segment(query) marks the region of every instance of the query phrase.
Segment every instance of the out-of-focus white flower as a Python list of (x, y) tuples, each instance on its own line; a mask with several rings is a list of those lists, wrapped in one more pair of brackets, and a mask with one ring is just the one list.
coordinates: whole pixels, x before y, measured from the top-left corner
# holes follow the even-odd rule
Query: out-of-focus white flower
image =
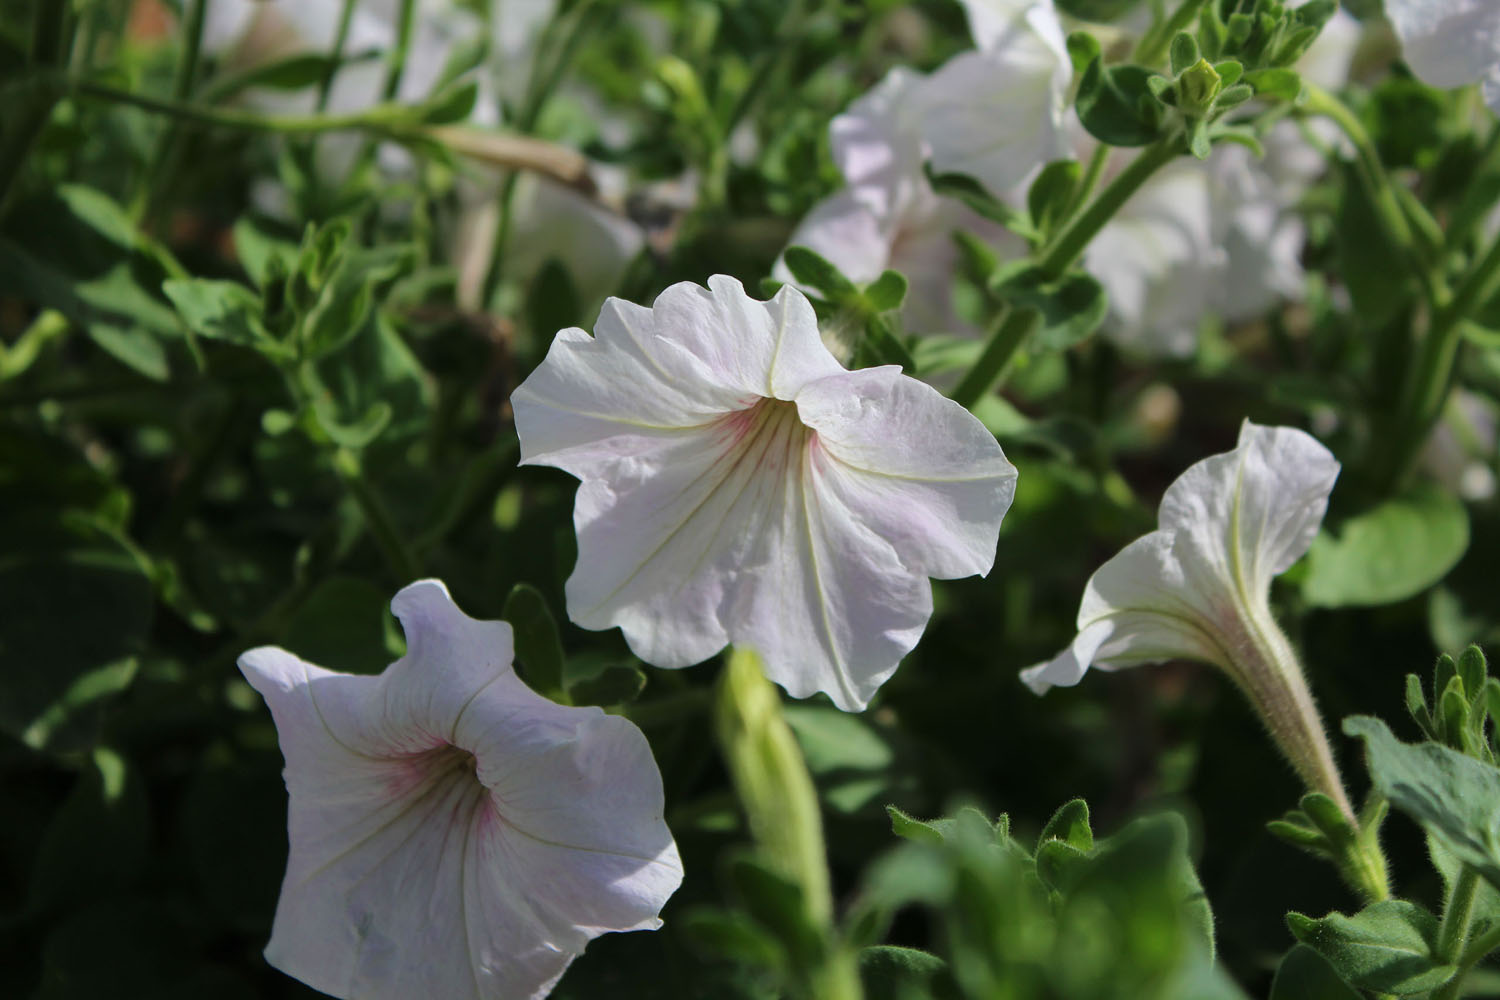
[[(926, 332), (966, 330), (953, 305), (953, 281), (959, 255), (951, 237), (956, 230), (968, 231), (1011, 254), (1023, 251), (1021, 240), (951, 199), (940, 197), (933, 191), (922, 169), (929, 152), (922, 136), (923, 77), (898, 66), (830, 124), (831, 152), (848, 185), (816, 205), (798, 226), (788, 243), (808, 247), (838, 267), (843, 274), (857, 283), (871, 282), (887, 269), (899, 270), (910, 282), (901, 314), (907, 327)], [(782, 281), (792, 281), (790, 273), (779, 260), (773, 274)]]
[(1072, 69), (1062, 28), (1052, 0), (962, 0), (977, 51), (959, 54), (934, 72), (924, 83), (920, 112), (922, 135), (928, 144), (935, 170), (971, 174), (996, 193), (1008, 192), (1049, 161), (1065, 156), (1068, 148), (1065, 118)]
[(1491, 498), (1496, 493), (1496, 478), (1493, 470), (1500, 417), (1494, 401), (1459, 387), (1451, 395), (1442, 419), (1433, 429), (1419, 456), (1423, 469), (1438, 482), (1467, 501), (1482, 501)]
[(1500, 5), (1493, 0), (1386, 0), (1385, 11), (1402, 45), (1404, 59), (1417, 77), (1432, 87), (1451, 88), (1481, 82), (1486, 103), (1500, 114)]
[(861, 709), (919, 638), (932, 611), (929, 577), (950, 578), (986, 573), (992, 565), (999, 524), (1011, 501), (1016, 474), (992, 436), (967, 410), (893, 367), (845, 371), (822, 344), (810, 303), (791, 286), (767, 303), (751, 299), (734, 279), (715, 275), (706, 289), (686, 282), (664, 290), (650, 309), (609, 298), (592, 336), (578, 328), (560, 331), (543, 363), (511, 397), (525, 464), (551, 464), (582, 479), (573, 512), (580, 556), (566, 587), (569, 616), (585, 629), (621, 627), (635, 654), (661, 667), (682, 667), (705, 660), (731, 642), (757, 651), (771, 677), (798, 698), (823, 690), (844, 710)]
[(659, 910), (682, 880), (681, 862), (663, 816), (662, 783), (645, 737), (628, 721), (593, 708), (562, 707), (532, 692), (513, 672), (510, 625), (472, 620), (458, 609), (439, 580), (424, 580), (402, 589), (391, 604), (407, 635), (408, 653), (376, 677), (324, 670), (276, 647), (257, 648), (240, 657), (240, 670), (265, 699), (276, 723), (289, 795), (290, 858), (265, 956), (276, 967), (326, 994), (362, 1000), (444, 997), (459, 1000), (531, 1000), (545, 995), (589, 940), (604, 932), (657, 928)]
[(1174, 659), (1204, 662), (1222, 668), (1250, 698), (1281, 748), (1311, 788), (1331, 795), (1349, 811), (1324, 732), (1296, 656), (1270, 612), (1270, 582), (1306, 552), (1319, 528), (1340, 466), (1331, 453), (1311, 436), (1297, 429), (1259, 426), (1244, 421), (1236, 449), (1195, 463), (1167, 489), (1159, 508), (1159, 528), (1126, 546), (1087, 581), (1077, 620), (1078, 636), (1059, 657), (1023, 671), (1022, 679), (1036, 692), (1079, 683), (1090, 666), (1109, 670)]
[(1084, 267), (1100, 281), (1108, 295), (1110, 314), (1101, 333), (1123, 346), (1152, 355), (1182, 356), (1191, 353), (1196, 343), (1198, 324), (1224, 271), (1225, 255), (1214, 237), (1210, 175), (1200, 162), (1181, 159), (1163, 168), (1127, 201), (1087, 246)]

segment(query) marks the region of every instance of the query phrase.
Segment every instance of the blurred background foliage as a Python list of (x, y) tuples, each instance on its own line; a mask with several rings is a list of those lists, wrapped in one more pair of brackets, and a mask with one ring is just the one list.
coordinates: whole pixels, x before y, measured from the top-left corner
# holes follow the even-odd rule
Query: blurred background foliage
[[(609, 935), (593, 943), (558, 988), (558, 997), (723, 997), (771, 990), (704, 945), (687, 913), (737, 897), (729, 850), (746, 839), (706, 711), (717, 665), (665, 672), (636, 662), (617, 632), (589, 633), (567, 624), (561, 586), (572, 565), (572, 478), (551, 469), (520, 469), (507, 399), (561, 326), (589, 325), (605, 292), (644, 302), (669, 283), (727, 272), (756, 287), (809, 207), (840, 184), (827, 152), (827, 121), (896, 64), (930, 68), (969, 44), (957, 3), (666, 0), (628, 5), (561, 3), (534, 66), (501, 115), (511, 125), (619, 169), (629, 192), (615, 210), (644, 233), (639, 249), (603, 288), (563, 254), (525, 263), (528, 235), (515, 236), (466, 303), (460, 234), (476, 167), (437, 144), (413, 147), (394, 178), (381, 165), (392, 147), (356, 143), (352, 167), (329, 173), (318, 158), (349, 136), (297, 137), (195, 125), (115, 103), (65, 95), (47, 109), (0, 221), (0, 996), (275, 997), (313, 994), (261, 960), (285, 858), (285, 799), (271, 718), (232, 666), (241, 650), (272, 642), (334, 669), (376, 673), (403, 649), (386, 601), (413, 576), (440, 576), (474, 617), (501, 617), (517, 584), (533, 586), (508, 611), (544, 632), (549, 608), (575, 700), (621, 707), (652, 739), (688, 876), (657, 934)], [(865, 715), (845, 715), (820, 698), (786, 707), (822, 798), (837, 898), (858, 899), (868, 870), (894, 879), (888, 803), (918, 817), (942, 814), (961, 798), (1029, 843), (1064, 799), (1086, 798), (1101, 837), (1156, 809), (1176, 809), (1188, 823), (1140, 847), (1139, 872), (1189, 850), (1216, 914), (1220, 966), (1257, 996), (1292, 941), (1282, 914), (1353, 907), (1332, 873), (1263, 829), (1297, 800), (1300, 786), (1225, 678), (1182, 664), (1091, 677), (1082, 687), (1033, 698), (1015, 674), (1070, 642), (1083, 581), (1124, 543), (1152, 527), (1161, 489), (1192, 461), (1232, 446), (1241, 419), (1312, 426), (1346, 463), (1329, 521), (1335, 534), (1381, 499), (1381, 416), (1396, 378), (1370, 329), (1411, 323), (1412, 290), (1379, 243), (1352, 172), (1337, 165), (1305, 196), (1311, 288), (1306, 302), (1229, 329), (1207, 315), (1193, 359), (1142, 361), (1100, 340), (1026, 361), (1005, 392), (1013, 408), (999, 434), (1021, 477), (990, 578), (937, 583), (932, 627)], [(1362, 528), (1391, 540), (1394, 585), (1364, 598), (1304, 565), (1278, 583), (1277, 602), (1327, 717), (1400, 714), (1403, 675), (1500, 628), (1492, 574), (1500, 549), (1493, 496), (1412, 514), (1429, 538), (1404, 558), (1402, 523)], [(1458, 96), (1429, 91), (1398, 72), (1356, 79), (1350, 95), (1389, 167), (1423, 169), (1422, 201), (1442, 212), (1473, 189), (1481, 153)], [(169, 96), (182, 52), (172, 0), (78, 0), (68, 65), (106, 71), (118, 90)], [(0, 83), (11, 154), (36, 83), (20, 75), (34, 3), (0, 2)], [(1385, 833), (1396, 875), (1411, 896), (1441, 898), (1416, 827), (1392, 821)], [(925, 948), (964, 929), (903, 899), (885, 943)], [(184, 97), (197, 100), (244, 67), (206, 51)], [(1462, 371), (1467, 390), (1493, 399), (1500, 371), (1489, 351)], [(1140, 906), (1136, 932), (1179, 934), (1173, 906)], [(485, 189), (518, 216), (528, 193), (487, 173)], [(1036, 995), (1109, 996), (1107, 962), (1094, 983)], [(1351, 782), (1363, 781), (1350, 742), (1334, 737)], [(976, 862), (968, 829), (951, 848), (959, 866)], [(306, 346), (292, 364), (276, 353), (289, 330)], [(1014, 922), (1041, 904), (1016, 897)]]

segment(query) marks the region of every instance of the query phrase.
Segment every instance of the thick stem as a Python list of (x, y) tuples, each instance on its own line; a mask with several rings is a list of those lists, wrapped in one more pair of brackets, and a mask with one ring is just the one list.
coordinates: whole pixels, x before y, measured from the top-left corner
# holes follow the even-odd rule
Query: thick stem
[[(1050, 243), (1041, 250), (1037, 263), (1046, 276), (1054, 278), (1062, 275), (1076, 262), (1088, 244), (1150, 176), (1181, 153), (1183, 137), (1174, 133), (1143, 150), (1084, 210), (1075, 215)], [(952, 399), (971, 408), (992, 389), (1029, 337), (1038, 317), (1034, 309), (1007, 309), (994, 326), (984, 350), (953, 392)]]
[(1433, 1000), (1454, 1000), (1461, 995), (1461, 986), (1467, 970), (1462, 964), (1479, 883), (1478, 873), (1470, 865), (1464, 865), (1455, 881), (1444, 911), (1435, 950), (1435, 959), (1444, 964), (1458, 964), (1460, 968), (1451, 980), (1433, 994)]
[(1450, 301), (1438, 310), (1421, 343), (1409, 380), (1404, 388), (1400, 408), (1402, 441), (1396, 465), (1397, 479), (1404, 478), (1433, 425), (1441, 414), (1453, 382), (1462, 343), (1463, 321), (1500, 292), (1500, 239), (1497, 239), (1469, 272)]
[(1416, 237), (1382, 163), (1372, 139), (1355, 113), (1335, 96), (1315, 85), (1304, 81), (1307, 99), (1302, 108), (1304, 113), (1324, 116), (1333, 121), (1350, 141), (1356, 152), (1356, 169), (1373, 202), (1377, 217), (1388, 236), (1400, 249), (1406, 264), (1422, 283), (1430, 301), (1439, 301), (1446, 293), (1441, 280), (1416, 252)]
[(1327, 734), (1296, 655), (1267, 607), (1252, 608), (1242, 634), (1234, 637), (1233, 648), (1225, 650), (1231, 661), (1231, 674), (1259, 713), (1275, 742), (1309, 789), (1329, 796), (1356, 827), (1359, 822), (1347, 796), (1328, 741)]

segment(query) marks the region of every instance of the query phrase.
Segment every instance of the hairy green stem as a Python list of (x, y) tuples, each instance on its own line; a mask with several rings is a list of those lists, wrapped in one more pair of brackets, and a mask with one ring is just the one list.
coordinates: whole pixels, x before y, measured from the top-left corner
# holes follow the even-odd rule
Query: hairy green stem
[[(180, 135), (175, 123), (169, 123), (161, 131), (149, 157), (146, 168), (137, 179), (135, 195), (130, 206), (132, 215), (137, 222), (149, 217), (162, 192), (169, 190), (180, 161)], [(176, 102), (186, 102), (190, 96), (200, 59), (207, 4), (207, 0), (192, 0), (186, 6), (182, 23), (183, 53), (175, 69), (172, 96)]]
[[(1076, 214), (1040, 252), (1037, 263), (1047, 277), (1059, 277), (1076, 263), (1088, 244), (1151, 175), (1182, 152), (1183, 138), (1176, 132), (1143, 149), (1082, 211)], [(952, 393), (952, 398), (966, 407), (972, 407), (991, 390), (1008, 368), (1036, 325), (1038, 314), (1032, 309), (1007, 309), (994, 326), (982, 353)]]
[(392, 51), (389, 65), (382, 92), (384, 100), (388, 102), (395, 100), (399, 91), (409, 56), (414, 25), (416, 4), (415, 0), (402, 0), (397, 19), (398, 31), (395, 46)]
[(1465, 863), (1455, 881), (1445, 908), (1437, 939), (1434, 958), (1440, 963), (1460, 965), (1453, 978), (1433, 993), (1433, 1000), (1454, 1000), (1461, 995), (1461, 988), (1466, 970), (1461, 966), (1479, 883), (1478, 872)]

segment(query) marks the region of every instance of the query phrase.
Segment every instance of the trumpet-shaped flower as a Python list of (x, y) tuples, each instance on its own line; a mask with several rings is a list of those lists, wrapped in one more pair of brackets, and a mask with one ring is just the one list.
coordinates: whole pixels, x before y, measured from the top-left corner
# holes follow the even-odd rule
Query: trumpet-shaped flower
[(1306, 552), (1318, 530), (1340, 466), (1329, 451), (1308, 434), (1296, 429), (1263, 427), (1244, 422), (1236, 449), (1195, 463), (1167, 489), (1159, 509), (1159, 528), (1130, 543), (1087, 582), (1077, 619), (1078, 635), (1068, 649), (1051, 661), (1025, 670), (1021, 678), (1039, 695), (1051, 687), (1076, 685), (1090, 666), (1108, 670), (1173, 659), (1202, 661), (1224, 669), (1253, 702), (1279, 745), (1310, 787), (1347, 806), (1322, 726), (1297, 659), (1269, 610), (1270, 581)]
[(1385, 12), (1402, 44), (1403, 56), (1415, 75), (1430, 86), (1448, 89), (1480, 81), (1486, 103), (1500, 114), (1500, 5), (1491, 0), (1386, 0)]
[(569, 615), (582, 628), (620, 627), (637, 656), (662, 667), (683, 667), (706, 659), (731, 642), (753, 648), (765, 662), (768, 674), (796, 697), (823, 690), (844, 710), (860, 709), (916, 643), (932, 611), (929, 577), (949, 578), (986, 573), (992, 564), (999, 525), (1012, 497), (1015, 473), (992, 436), (968, 411), (891, 366), (847, 372), (822, 345), (811, 305), (791, 286), (767, 303), (751, 299), (733, 278), (714, 276), (707, 289), (688, 283), (671, 286), (648, 308), (609, 298), (591, 335), (576, 327), (559, 332), (544, 361), (512, 397), (524, 463), (554, 465), (582, 479), (573, 513), (580, 556), (566, 587)]
[(631, 722), (593, 708), (561, 707), (532, 692), (513, 672), (511, 626), (471, 619), (455, 606), (442, 583), (428, 579), (402, 589), (391, 604), (407, 635), (408, 653), (377, 676), (346, 675), (310, 664), (279, 648), (261, 647), (241, 656), (239, 669), (270, 706), (287, 768), (290, 854), (266, 955), (270, 963), (326, 994), (363, 1000), (441, 997), (457, 1000), (528, 1000), (544, 996), (590, 939), (604, 932), (656, 928), (658, 911), (683, 878), (676, 847), (664, 822), (662, 783), (647, 742)]

